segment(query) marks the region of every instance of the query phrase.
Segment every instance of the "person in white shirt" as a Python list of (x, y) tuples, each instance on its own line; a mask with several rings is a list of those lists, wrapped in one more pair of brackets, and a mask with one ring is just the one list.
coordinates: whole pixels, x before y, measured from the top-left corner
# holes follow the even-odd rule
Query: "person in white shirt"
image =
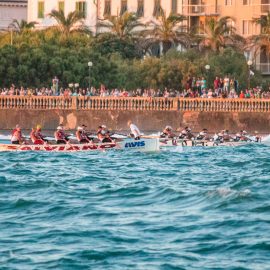
[(140, 130), (138, 128), (135, 124), (134, 125), (130, 119), (128, 122), (128, 127), (130, 128), (131, 132), (131, 136), (135, 138), (135, 140), (140, 140), (141, 134), (140, 135)]

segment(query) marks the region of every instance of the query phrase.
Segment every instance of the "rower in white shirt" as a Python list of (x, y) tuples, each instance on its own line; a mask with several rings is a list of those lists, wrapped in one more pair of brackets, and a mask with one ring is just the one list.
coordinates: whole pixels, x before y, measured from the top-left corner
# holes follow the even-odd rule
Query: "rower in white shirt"
[(136, 125), (134, 124), (133, 123), (130, 119), (128, 122), (128, 127), (130, 128), (131, 132), (131, 136), (135, 138), (135, 140), (140, 140), (141, 135), (140, 131)]

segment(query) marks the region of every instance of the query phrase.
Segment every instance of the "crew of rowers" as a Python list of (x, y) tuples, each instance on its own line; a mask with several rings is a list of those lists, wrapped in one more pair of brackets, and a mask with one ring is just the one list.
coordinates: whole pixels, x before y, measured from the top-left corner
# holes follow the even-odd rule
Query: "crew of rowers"
[[(37, 128), (33, 128), (30, 133), (30, 142), (36, 145), (41, 145), (49, 143), (46, 137), (42, 133), (42, 128), (39, 124), (35, 127)], [(83, 144), (92, 143), (94, 139), (94, 135), (86, 131), (86, 125), (83, 124), (77, 128), (76, 137), (77, 143)], [(64, 131), (64, 125), (60, 124), (54, 133), (54, 139), (57, 144), (69, 144), (70, 140), (69, 137), (72, 136)], [(98, 129), (96, 135), (98, 142), (105, 143), (109, 143), (113, 142), (110, 133), (105, 125), (98, 126)], [(22, 135), (21, 128), (18, 124), (15, 128), (11, 134), (11, 144), (23, 144), (27, 142), (27, 139)]]
[[(196, 140), (211, 141), (209, 140), (220, 142), (220, 143), (232, 141), (236, 142), (243, 141), (252, 141), (245, 130), (241, 130), (240, 132), (237, 132), (235, 136), (230, 135), (228, 130), (223, 130), (219, 132), (212, 137), (209, 135), (208, 130), (204, 128), (199, 132), (197, 136), (194, 135), (189, 127), (185, 127), (180, 133), (177, 137), (177, 135), (173, 133), (173, 130), (171, 126), (166, 126), (162, 133), (161, 132), (160, 138), (174, 139), (179, 138), (177, 139), (188, 140)], [(255, 139), (256, 142), (260, 142), (261, 138), (256, 132)]]
[[(194, 136), (190, 128), (186, 127), (182, 130), (178, 136), (174, 134), (173, 130), (171, 126), (166, 126), (159, 138), (172, 139), (181, 139), (185, 141), (190, 140), (212, 141), (216, 141), (221, 143), (226, 142), (233, 141), (237, 142), (242, 141), (251, 141), (251, 140), (246, 131), (242, 130), (234, 136), (230, 135), (228, 130), (223, 130), (216, 134), (212, 138), (209, 134), (207, 129), (204, 129), (199, 132), (197, 136)], [(92, 134), (86, 131), (86, 125), (82, 125), (77, 127), (76, 136), (77, 143), (84, 144), (93, 143), (96, 137), (99, 143), (110, 143), (114, 141), (112, 137), (110, 132), (105, 125), (100, 125), (97, 130), (96, 134)], [(46, 137), (42, 133), (42, 127), (39, 125), (32, 129), (30, 135), (30, 142), (36, 145), (41, 145), (49, 143)], [(67, 134), (64, 130), (64, 126), (60, 124), (54, 133), (54, 139), (57, 144), (69, 144), (71, 134)], [(26, 138), (22, 136), (21, 127), (17, 124), (15, 128), (11, 134), (11, 144), (22, 144), (27, 142)], [(136, 140), (140, 140), (141, 135), (139, 129), (130, 121), (128, 121), (128, 125), (131, 131), (130, 137), (132, 137)], [(261, 142), (261, 137), (256, 133), (254, 141)]]

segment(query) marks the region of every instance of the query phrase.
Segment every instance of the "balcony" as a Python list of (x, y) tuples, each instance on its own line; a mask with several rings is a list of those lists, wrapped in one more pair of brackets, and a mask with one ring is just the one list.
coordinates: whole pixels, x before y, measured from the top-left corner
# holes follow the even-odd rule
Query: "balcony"
[(215, 5), (207, 5), (203, 4), (205, 5), (183, 5), (182, 8), (182, 14), (186, 16), (218, 16), (219, 14), (219, 7)]
[(270, 10), (270, 2), (269, 4), (265, 4), (261, 3), (263, 4), (255, 4), (251, 6), (252, 12), (253, 10), (253, 15), (254, 17), (258, 17), (262, 15), (267, 15)]
[(260, 64), (256, 64), (256, 70), (260, 71), (263, 75), (270, 75), (270, 63), (258, 63)]

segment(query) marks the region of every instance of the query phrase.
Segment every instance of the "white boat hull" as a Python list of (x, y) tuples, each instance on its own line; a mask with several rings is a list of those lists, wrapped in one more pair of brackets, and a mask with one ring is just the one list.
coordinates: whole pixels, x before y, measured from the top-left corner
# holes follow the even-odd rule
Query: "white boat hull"
[(0, 152), (7, 151), (18, 151), (22, 152), (27, 151), (33, 151), (56, 152), (80, 152), (99, 151), (113, 149), (118, 150), (146, 152), (152, 152), (159, 151), (160, 147), (159, 146), (159, 139), (143, 139), (137, 141), (133, 139), (127, 139), (120, 142), (109, 143), (105, 143), (73, 144), (68, 144), (62, 145), (56, 144), (33, 145), (29, 145), (21, 144), (23, 145), (7, 144), (0, 144)]
[(249, 142), (241, 141), (243, 142), (235, 142), (233, 141), (220, 143), (220, 142), (211, 141), (195, 140), (167, 140), (164, 139), (160, 140), (160, 146), (161, 148), (166, 147), (182, 146), (185, 147), (217, 147), (224, 146), (231, 147), (244, 145), (252, 143), (256, 143), (251, 141)]

